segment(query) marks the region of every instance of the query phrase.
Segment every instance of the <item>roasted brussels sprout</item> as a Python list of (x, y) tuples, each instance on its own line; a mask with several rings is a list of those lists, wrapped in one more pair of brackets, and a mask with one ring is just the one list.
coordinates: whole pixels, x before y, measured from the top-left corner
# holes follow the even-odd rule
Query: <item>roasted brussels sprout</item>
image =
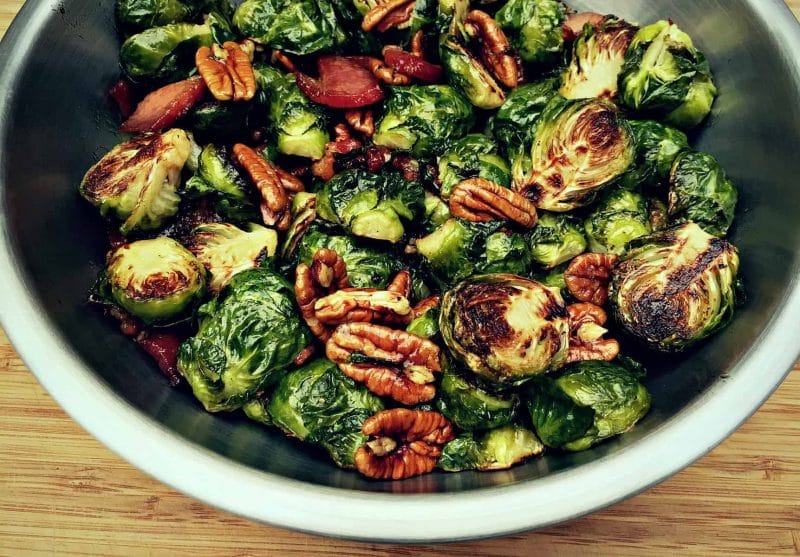
[(451, 218), (449, 206), (438, 196), (426, 191), (425, 193), (424, 208), (425, 217), (424, 224), (424, 228), (430, 233)]
[(557, 93), (558, 79), (552, 78), (534, 83), (523, 85), (512, 91), (495, 115), (491, 123), (491, 130), (492, 134), (509, 158), (514, 160), (530, 149), (533, 139), (536, 124), (544, 109), (550, 101)]
[(120, 60), (123, 68), (128, 76), (135, 81), (146, 79), (171, 81), (185, 77), (194, 66), (194, 54), (198, 47), (211, 45), (214, 41), (210, 20), (202, 24), (184, 23), (176, 23), (147, 29), (128, 38), (122, 45), (120, 51)]
[(439, 172), (438, 177), (441, 182), (440, 193), (444, 199), (448, 199), (453, 188), (462, 181), (471, 178), (480, 177), (505, 187), (510, 187), (511, 183), (510, 169), (508, 163), (497, 154), (497, 145), (488, 137), (481, 134), (470, 134), (452, 144), (446, 153), (440, 157), (438, 162)]
[(292, 223), (286, 234), (281, 250), (281, 256), (290, 259), (294, 257), (298, 246), (303, 236), (316, 218), (317, 195), (306, 192), (298, 192), (292, 201), (292, 206), (291, 210), (292, 218)]
[(565, 363), (569, 346), (569, 317), (559, 292), (534, 281), (511, 275), (484, 275), (474, 277), (459, 284), (443, 296), (440, 320), (440, 328), (445, 343), (455, 357), (474, 373), (490, 381), (503, 385), (519, 384), (533, 377), (559, 368)]
[(685, 223), (677, 227), (636, 240), (630, 245), (627, 253), (612, 273), (610, 297), (616, 320), (630, 334), (659, 351), (677, 351), (700, 341), (726, 325), (734, 315), (736, 299), (735, 295), (739, 258), (736, 248), (725, 240), (710, 235), (695, 223)]
[(188, 250), (172, 239), (161, 237), (156, 239), (136, 241), (117, 248), (109, 257), (106, 275), (112, 297), (121, 307), (148, 324), (166, 322), (186, 312), (204, 295), (206, 273), (202, 265)]
[(696, 49), (690, 37), (670, 21), (664, 20), (643, 28), (636, 33), (628, 51), (619, 81), (620, 89), (620, 100), (625, 106), (665, 123), (684, 129), (691, 129), (703, 121), (709, 114), (717, 93), (709, 65), (703, 53)]
[(286, 433), (299, 439), (324, 448), (338, 466), (352, 467), (355, 451), (368, 440), (361, 432), (364, 420), (384, 409), (379, 398), (340, 372), (334, 363), (326, 359), (319, 359), (286, 375), (280, 382), (272, 395), (268, 408), (269, 414), (275, 424)]
[(416, 241), (417, 251), (424, 257), (432, 271), (441, 284), (453, 284), (477, 273), (503, 272), (523, 275), (528, 273), (531, 263), (531, 256), (525, 239), (521, 235), (502, 231), (503, 223), (474, 223), (457, 219), (450, 219), (429, 235)]
[(616, 98), (618, 91), (618, 80), (626, 58), (626, 53), (636, 32), (637, 28), (622, 20), (610, 16), (598, 27), (586, 26), (575, 41), (571, 61), (562, 75), (561, 95), (569, 99), (604, 98)]
[(636, 155), (634, 163), (620, 181), (621, 187), (632, 190), (645, 186), (656, 187), (666, 183), (675, 158), (683, 151), (689, 149), (689, 143), (686, 134), (676, 129), (654, 121), (629, 121), (636, 146)]
[(249, 134), (248, 125), (253, 105), (248, 103), (237, 103), (214, 101), (209, 101), (200, 104), (193, 108), (187, 117), (188, 124), (197, 138), (203, 137), (208, 138), (213, 137), (218, 139), (245, 138)]
[(123, 236), (137, 230), (152, 230), (160, 228), (166, 219), (175, 215), (181, 198), (176, 192), (182, 170), (191, 153), (191, 142), (187, 133), (179, 129), (173, 129), (161, 134), (146, 134), (135, 137), (116, 146), (86, 173), (80, 186), (80, 194), (98, 208), (103, 215), (113, 214), (123, 221), (120, 230)]
[(278, 382), (297, 356), (311, 342), (311, 335), (302, 323), (295, 306), (293, 287), (281, 277), (268, 269), (256, 268), (237, 273), (220, 295), (199, 309), (199, 332), (181, 345), (178, 357), (178, 370), (186, 379), (196, 397), (209, 412), (236, 410), (247, 403), (257, 392)]
[(405, 232), (403, 221), (412, 221), (420, 217), (424, 211), (425, 191), (419, 183), (406, 181), (398, 174), (373, 174), (363, 170), (354, 169), (339, 173), (327, 182), (318, 196), (317, 210), (320, 217), (346, 227), (352, 235), (395, 243), (401, 240)]
[(464, 47), (452, 37), (447, 37), (442, 42), (440, 49), (440, 55), (448, 82), (461, 93), (476, 107), (487, 110), (498, 108), (503, 104), (506, 98), (505, 92), (485, 66)]
[(438, 465), (443, 470), (450, 472), (455, 472), (467, 470), (477, 470), (486, 471), (507, 469), (529, 458), (540, 455), (544, 452), (544, 446), (539, 440), (534, 433), (519, 425), (512, 424), (482, 433), (469, 433), (461, 435), (444, 446)]
[(321, 105), (313, 104), (300, 90), (293, 76), (284, 74), (268, 66), (257, 65), (254, 70), (259, 87), (267, 92), (269, 117), (273, 134), (279, 153), (309, 158), (316, 160), (322, 158), (325, 152), (325, 146), (331, 139), (327, 126), (328, 122), (327, 114)]
[(603, 440), (628, 431), (649, 411), (651, 399), (650, 394), (634, 374), (624, 367), (609, 362), (595, 361), (584, 361), (566, 367), (556, 380), (546, 377), (536, 378), (527, 389), (526, 396), (528, 409), (537, 434), (547, 447), (578, 451), (585, 450)]
[(677, 157), (670, 172), (668, 202), (668, 212), (670, 220), (677, 223), (692, 221), (698, 224), (707, 232), (716, 236), (725, 236), (733, 221), (738, 195), (737, 189), (715, 158), (709, 154), (692, 151), (686, 151)]
[(260, 213), (249, 192), (252, 188), (234, 165), (226, 148), (210, 144), (204, 147), (200, 155), (197, 173), (185, 184), (185, 193), (192, 197), (212, 196), (216, 210), (222, 215), (236, 221), (260, 220)]
[(541, 67), (547, 67), (554, 66), (558, 63), (564, 49), (564, 40), (562, 26), (566, 17), (564, 4), (558, 0), (509, 0), (497, 13), (495, 19), (504, 31), (524, 62), (534, 64)]
[(572, 259), (586, 250), (587, 242), (579, 223), (574, 217), (548, 213), (541, 213), (536, 226), (529, 236), (529, 240), (533, 260), (546, 269), (551, 269)]
[(295, 54), (304, 55), (331, 50), (345, 41), (347, 37), (339, 24), (333, 7), (328, 0), (246, 0), (237, 8), (232, 21), (242, 34), (270, 47)]
[(275, 231), (249, 222), (243, 230), (228, 223), (211, 223), (199, 226), (193, 232), (188, 248), (206, 268), (210, 274), (209, 288), (212, 293), (218, 293), (228, 284), (234, 275), (242, 271), (258, 267), (267, 258), (275, 254), (278, 239)]
[(515, 173), (515, 188), (532, 200), (538, 208), (556, 212), (566, 212), (590, 204), (602, 189), (616, 180), (626, 172), (632, 163), (635, 155), (635, 146), (630, 127), (613, 104), (605, 100), (593, 99), (572, 101), (556, 96), (548, 104), (537, 125), (531, 155), (531, 173), (519, 181)]
[(641, 194), (621, 189), (617, 189), (609, 193), (585, 221), (584, 226), (589, 243), (590, 252), (599, 253), (613, 253), (619, 255), (623, 254), (628, 243), (637, 238), (649, 235), (652, 231), (647, 201)]
[(298, 261), (311, 265), (314, 254), (321, 248), (327, 248), (334, 251), (344, 259), (347, 268), (348, 276), (351, 286), (358, 288), (369, 288), (384, 289), (391, 281), (394, 276), (401, 268), (399, 259), (387, 250), (359, 244), (351, 237), (327, 231), (324, 226), (315, 223), (311, 226), (298, 245)]
[(471, 105), (461, 94), (451, 87), (443, 85), (430, 85), (426, 86), (391, 87), (389, 97), (385, 103), (384, 113), (377, 125), (377, 131), (373, 138), (375, 144), (395, 149), (411, 151), (415, 157), (431, 158), (443, 152), (449, 143), (467, 134), (475, 121)]
[(462, 430), (469, 431), (494, 429), (508, 424), (513, 420), (519, 401), (517, 395), (503, 395), (493, 394), (475, 385), (470, 384), (465, 378), (451, 372), (444, 375), (437, 394), (436, 409)]
[(117, 23), (120, 28), (133, 29), (145, 29), (175, 23), (183, 22), (190, 18), (195, 11), (192, 3), (184, 0), (115, 0), (115, 15)]
[(266, 398), (257, 395), (255, 398), (247, 402), (242, 406), (242, 410), (246, 416), (249, 419), (263, 425), (269, 426), (273, 425), (272, 419), (268, 412), (268, 401)]

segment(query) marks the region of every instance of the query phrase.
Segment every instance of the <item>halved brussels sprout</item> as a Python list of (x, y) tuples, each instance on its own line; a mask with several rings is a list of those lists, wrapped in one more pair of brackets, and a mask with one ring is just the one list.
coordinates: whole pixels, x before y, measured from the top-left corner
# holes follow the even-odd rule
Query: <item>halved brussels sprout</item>
[(338, 466), (352, 467), (356, 450), (366, 442), (367, 438), (362, 433), (363, 421), (385, 408), (379, 398), (340, 372), (334, 363), (326, 359), (318, 359), (286, 375), (277, 386), (268, 405), (269, 414), (276, 425), (286, 433), (301, 440), (324, 448)]
[(292, 223), (286, 234), (281, 250), (281, 257), (286, 258), (292, 258), (295, 254), (300, 241), (316, 217), (317, 198), (316, 194), (305, 192), (298, 192), (292, 201), (291, 215), (292, 213)]
[(671, 221), (676, 223), (692, 221), (700, 225), (706, 232), (718, 236), (724, 236), (732, 224), (738, 197), (738, 191), (716, 159), (709, 154), (692, 151), (686, 151), (677, 157), (670, 172), (668, 202), (669, 202), (668, 213)]
[(623, 176), (620, 182), (621, 187), (632, 190), (644, 186), (658, 187), (666, 182), (675, 159), (682, 151), (689, 149), (689, 143), (686, 134), (674, 128), (652, 121), (629, 121), (636, 145), (636, 154), (635, 161), (628, 172)]
[(334, 9), (328, 0), (246, 0), (238, 6), (232, 21), (242, 34), (272, 48), (299, 55), (306, 55), (329, 50), (345, 42), (347, 37), (338, 22)]
[(735, 313), (735, 292), (739, 260), (736, 248), (725, 240), (710, 235), (695, 223), (687, 223), (634, 241), (624, 257), (612, 273), (610, 297), (616, 320), (630, 334), (659, 351), (677, 351), (700, 341), (726, 325)]
[(630, 127), (613, 104), (604, 100), (594, 99), (569, 101), (561, 97), (554, 97), (547, 106), (540, 119), (536, 129), (531, 155), (531, 172), (520, 182), (515, 174), (515, 188), (533, 201), (537, 208), (557, 212), (566, 212), (590, 204), (602, 189), (616, 180), (626, 172), (634, 160), (635, 146)]
[(532, 143), (536, 124), (546, 106), (557, 93), (558, 79), (551, 78), (539, 82), (523, 85), (510, 92), (506, 100), (497, 112), (491, 122), (491, 133), (510, 159), (515, 160), (529, 150)]
[(566, 18), (566, 12), (564, 4), (558, 0), (509, 0), (496, 14), (495, 19), (504, 31), (524, 62), (546, 67), (557, 65), (564, 49), (564, 40), (562, 26)]
[(246, 221), (261, 218), (258, 208), (251, 198), (252, 187), (233, 164), (228, 149), (210, 144), (205, 146), (200, 154), (197, 173), (185, 185), (186, 194), (193, 197), (212, 196), (216, 210), (222, 215), (236, 221)]
[(493, 394), (475, 385), (470, 384), (466, 379), (454, 373), (445, 373), (437, 393), (436, 406), (437, 410), (445, 416), (459, 428), (466, 431), (487, 430), (507, 425), (513, 420), (519, 401), (517, 395), (506, 395)]
[(460, 182), (470, 178), (480, 177), (505, 187), (510, 187), (511, 183), (510, 169), (507, 162), (497, 154), (497, 145), (488, 137), (482, 134), (469, 134), (451, 145), (447, 152), (439, 158), (438, 164), (439, 172), (438, 178), (441, 182), (440, 191), (442, 198), (448, 199), (453, 188)]
[(566, 367), (557, 379), (542, 377), (532, 381), (526, 392), (527, 404), (536, 433), (548, 447), (565, 449), (571, 451), (582, 451), (603, 440), (629, 431), (650, 409), (651, 395), (634, 374), (624, 367), (609, 362), (595, 361), (584, 361)]
[(531, 264), (530, 252), (523, 236), (501, 230), (503, 222), (481, 223), (474, 223), (458, 219), (450, 219), (427, 236), (416, 241), (417, 251), (424, 257), (433, 273), (440, 283), (444, 285), (453, 284), (477, 273), (503, 272), (524, 275), (529, 271)]
[(240, 408), (253, 398), (256, 393), (273, 385), (280, 380), (298, 355), (310, 342), (312, 338), (297, 312), (293, 286), (269, 269), (257, 268), (237, 273), (220, 295), (199, 309), (199, 332), (181, 345), (178, 357), (178, 370), (185, 377), (195, 396), (209, 412), (230, 411)]
[(363, 170), (355, 169), (339, 173), (326, 183), (318, 196), (317, 210), (320, 217), (343, 226), (356, 236), (396, 243), (400, 241), (405, 233), (403, 221), (413, 221), (421, 216), (424, 209), (425, 191), (419, 183), (406, 181), (398, 174), (374, 174)]
[(243, 405), (242, 410), (249, 419), (263, 425), (269, 426), (273, 425), (272, 419), (268, 412), (268, 401), (264, 396), (257, 396)]
[(533, 260), (546, 269), (551, 269), (574, 258), (584, 252), (587, 247), (587, 242), (579, 223), (574, 217), (548, 213), (540, 213), (538, 221), (529, 238)]
[(575, 41), (571, 60), (569, 65), (562, 75), (561, 95), (570, 99), (579, 99), (604, 97), (609, 99), (617, 97), (619, 77), (626, 59), (626, 54), (638, 27), (609, 15), (599, 27), (586, 26)]
[(474, 277), (459, 284), (443, 296), (440, 320), (440, 327), (445, 343), (455, 357), (474, 373), (495, 383), (507, 385), (519, 384), (537, 375), (560, 368), (566, 361), (569, 344), (569, 319), (564, 302), (558, 290), (549, 288), (537, 282), (512, 275), (484, 275)]
[(249, 222), (243, 230), (231, 224), (223, 223), (209, 223), (195, 228), (189, 243), (188, 248), (206, 268), (210, 274), (209, 288), (212, 293), (218, 293), (228, 284), (234, 275), (245, 270), (257, 267), (267, 258), (275, 254), (278, 239), (276, 231)]
[(486, 471), (507, 469), (532, 457), (540, 455), (544, 452), (544, 446), (539, 440), (534, 433), (519, 425), (512, 424), (480, 434), (468, 433), (458, 437), (444, 446), (438, 465), (442, 470), (453, 472), (468, 470), (477, 470)]
[(652, 231), (647, 201), (641, 194), (621, 189), (617, 189), (610, 193), (585, 220), (584, 226), (589, 243), (590, 250), (595, 253), (613, 253), (619, 255), (623, 254), (629, 242), (637, 238), (649, 235)]
[(120, 229), (123, 236), (137, 230), (147, 231), (160, 228), (165, 220), (177, 213), (180, 198), (176, 191), (182, 170), (191, 153), (191, 143), (188, 133), (179, 129), (173, 129), (161, 134), (144, 134), (117, 145), (86, 173), (80, 186), (80, 194), (98, 208), (103, 215), (114, 214), (123, 222)]
[(134, 81), (145, 79), (172, 81), (185, 77), (194, 66), (194, 53), (201, 46), (210, 46), (214, 41), (212, 34), (211, 20), (202, 24), (184, 23), (176, 23), (147, 29), (128, 38), (120, 47), (120, 61), (125, 72)]
[(411, 151), (415, 157), (431, 158), (443, 152), (451, 142), (464, 136), (471, 128), (474, 122), (473, 110), (469, 101), (453, 88), (445, 85), (430, 85), (426, 86), (389, 87), (389, 98), (385, 101), (383, 115), (377, 125), (376, 134), (372, 137), (375, 144), (399, 150)]
[(440, 55), (448, 82), (461, 93), (476, 107), (487, 110), (498, 108), (503, 104), (506, 98), (505, 92), (485, 66), (464, 47), (452, 37), (445, 37), (440, 46)]
[(292, 74), (286, 75), (271, 67), (263, 65), (255, 65), (254, 70), (258, 84), (268, 99), (268, 112), (272, 131), (274, 135), (278, 151), (283, 154), (310, 158), (316, 160), (322, 158), (325, 152), (325, 146), (331, 139), (328, 129), (328, 118), (323, 106), (312, 103), (300, 90)]
[(639, 30), (630, 45), (620, 79), (620, 100), (626, 106), (668, 124), (685, 129), (691, 129), (703, 121), (709, 114), (717, 93), (709, 65), (703, 53), (696, 49), (690, 37), (670, 21), (663, 20)]
[(424, 209), (425, 213), (424, 228), (430, 233), (451, 218), (449, 206), (438, 196), (426, 191), (425, 194)]
[(109, 258), (106, 277), (113, 297), (121, 307), (148, 324), (164, 322), (183, 314), (203, 297), (206, 280), (204, 267), (188, 250), (172, 239), (162, 237), (154, 239), (138, 241), (123, 245), (114, 251)]
[(115, 0), (115, 17), (119, 28), (143, 29), (186, 21), (192, 16), (195, 11), (191, 2), (180, 0)]

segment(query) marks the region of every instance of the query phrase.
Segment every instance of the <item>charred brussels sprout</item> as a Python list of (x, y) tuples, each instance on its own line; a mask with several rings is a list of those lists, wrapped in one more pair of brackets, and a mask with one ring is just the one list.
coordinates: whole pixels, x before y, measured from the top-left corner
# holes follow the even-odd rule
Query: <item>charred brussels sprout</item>
[(526, 395), (528, 408), (537, 434), (548, 447), (577, 451), (585, 450), (603, 440), (629, 431), (650, 409), (651, 395), (634, 374), (624, 367), (612, 363), (599, 361), (586, 361), (570, 365), (555, 379), (544, 377), (538, 378), (528, 387)]
[(183, 0), (115, 0), (115, 14), (117, 23), (120, 28), (135, 29), (143, 29), (186, 21), (192, 16), (195, 10), (191, 3)]
[(485, 66), (464, 47), (452, 37), (445, 38), (440, 47), (440, 55), (448, 82), (468, 99), (475, 106), (481, 109), (490, 110), (500, 107), (504, 102), (506, 98), (505, 92)]
[(564, 49), (564, 41), (562, 27), (566, 17), (564, 4), (558, 0), (509, 0), (496, 14), (496, 21), (506, 33), (524, 62), (534, 64), (538, 66), (553, 66), (558, 63)]
[(267, 258), (275, 254), (278, 239), (275, 231), (249, 222), (245, 231), (228, 223), (212, 223), (199, 226), (193, 232), (188, 248), (208, 270), (210, 276), (209, 287), (212, 293), (218, 293), (228, 284), (234, 275), (245, 270), (257, 267)]
[(195, 135), (199, 137), (245, 138), (249, 134), (248, 126), (251, 113), (252, 105), (247, 103), (236, 103), (212, 101), (202, 103), (195, 107), (188, 115), (189, 126)]
[(625, 106), (676, 127), (690, 129), (702, 122), (710, 112), (717, 92), (708, 63), (704, 55), (695, 48), (691, 38), (670, 21), (660, 21), (639, 30), (630, 46), (620, 78), (620, 100)]
[(305, 192), (299, 192), (293, 197), (291, 210), (292, 218), (292, 223), (286, 234), (281, 250), (281, 257), (290, 259), (295, 256), (297, 248), (302, 238), (316, 218), (317, 195)]
[(536, 228), (531, 232), (529, 239), (533, 260), (546, 269), (551, 269), (572, 259), (586, 250), (587, 242), (578, 222), (574, 217), (541, 212)]
[(219, 296), (199, 309), (199, 332), (181, 345), (178, 357), (178, 369), (191, 387), (196, 398), (211, 412), (235, 410), (247, 403), (257, 392), (278, 382), (297, 356), (310, 343), (311, 335), (302, 323), (294, 304), (294, 288), (278, 275), (266, 269), (258, 268), (237, 273)]
[(439, 160), (439, 178), (441, 182), (440, 193), (444, 199), (448, 199), (453, 188), (462, 181), (471, 178), (480, 177), (505, 187), (510, 187), (511, 183), (510, 169), (507, 162), (497, 154), (497, 145), (488, 137), (481, 134), (470, 134), (452, 144), (448, 151)]
[(707, 232), (716, 236), (724, 236), (732, 224), (738, 196), (737, 189), (714, 157), (706, 153), (687, 151), (678, 156), (672, 168), (669, 181), (668, 212), (671, 221), (676, 223), (692, 221), (698, 224)]
[(450, 219), (429, 235), (416, 241), (416, 246), (441, 284), (453, 284), (477, 273), (501, 272), (524, 275), (528, 273), (531, 263), (531, 256), (525, 240), (521, 235), (502, 231), (503, 223), (473, 223), (457, 219)]
[(469, 470), (489, 471), (494, 470), (505, 470), (532, 457), (540, 455), (544, 452), (544, 447), (534, 433), (518, 425), (513, 424), (479, 434), (473, 433), (463, 434), (444, 446), (438, 467), (449, 472), (455, 472)]
[(439, 388), (436, 403), (437, 409), (446, 417), (462, 430), (470, 431), (491, 429), (507, 425), (513, 420), (519, 400), (515, 395), (506, 396), (492, 394), (477, 386), (472, 385), (465, 379), (453, 373), (446, 373)]
[(325, 449), (337, 465), (352, 468), (355, 451), (367, 441), (361, 430), (364, 420), (384, 409), (379, 398), (340, 372), (335, 364), (325, 359), (319, 359), (285, 376), (280, 382), (272, 395), (268, 408), (269, 414), (275, 424), (287, 434)]
[(539, 82), (520, 86), (511, 92), (492, 120), (491, 127), (492, 134), (510, 158), (515, 159), (531, 146), (536, 125), (544, 109), (550, 101), (557, 93), (557, 79), (548, 79)]
[(303, 236), (298, 246), (298, 261), (311, 265), (314, 254), (321, 248), (327, 248), (334, 251), (344, 259), (351, 285), (356, 288), (369, 288), (384, 289), (401, 268), (398, 258), (387, 250), (359, 244), (351, 237), (335, 233), (329, 233), (321, 226), (315, 224), (311, 226), (307, 233)]
[(735, 291), (739, 260), (736, 248), (725, 240), (712, 236), (693, 223), (688, 223), (635, 241), (612, 274), (610, 298), (617, 322), (630, 334), (659, 351), (677, 351), (700, 341), (726, 325), (731, 319), (735, 310)]
[(346, 41), (346, 35), (339, 24), (333, 7), (328, 0), (246, 0), (237, 8), (232, 21), (242, 34), (270, 47), (295, 54), (304, 55), (330, 50)]
[(637, 238), (646, 236), (652, 232), (649, 215), (647, 200), (641, 195), (635, 192), (619, 189), (610, 193), (587, 219), (584, 224), (590, 250), (595, 253), (613, 253), (619, 255), (623, 254), (628, 243)]
[(595, 99), (569, 101), (560, 97), (554, 97), (545, 109), (537, 126), (531, 153), (531, 172), (519, 182), (515, 174), (515, 187), (535, 203), (538, 208), (556, 212), (566, 212), (590, 204), (602, 189), (615, 181), (627, 171), (634, 159), (635, 146), (629, 124), (621, 117), (617, 108), (608, 101)]
[(248, 192), (251, 188), (248, 183), (233, 164), (228, 151), (225, 147), (217, 147), (213, 144), (208, 144), (200, 154), (197, 174), (187, 181), (185, 188), (186, 194), (193, 197), (211, 196), (218, 212), (228, 218), (238, 221), (257, 220), (260, 216), (258, 209)]
[(183, 78), (194, 66), (194, 53), (201, 46), (210, 46), (213, 42), (211, 22), (207, 21), (203, 24), (183, 23), (176, 23), (148, 29), (130, 37), (122, 45), (120, 51), (121, 64), (128, 76), (135, 81), (146, 79), (161, 80), (170, 80)]
[(449, 143), (467, 134), (475, 121), (471, 105), (461, 94), (451, 87), (443, 85), (391, 87), (389, 99), (385, 102), (384, 113), (377, 125), (377, 131), (373, 138), (375, 144), (395, 149), (411, 151), (416, 157), (431, 158), (443, 152)]
[(598, 28), (586, 26), (574, 43), (572, 58), (562, 77), (561, 95), (570, 99), (581, 99), (599, 97), (613, 98), (617, 96), (619, 77), (626, 59), (626, 52), (638, 29), (624, 21), (609, 16)]
[(176, 191), (182, 170), (191, 153), (191, 140), (184, 130), (174, 129), (161, 134), (146, 134), (135, 137), (116, 146), (88, 171), (81, 182), (80, 194), (98, 208), (103, 216), (112, 214), (123, 221), (120, 230), (123, 236), (137, 230), (154, 230), (160, 228), (166, 220), (176, 214), (180, 200)]
[(470, 371), (497, 384), (508, 385), (519, 384), (535, 376), (559, 368), (565, 363), (568, 349), (569, 320), (566, 308), (559, 292), (534, 281), (511, 275), (482, 275), (464, 281), (445, 294), (442, 301), (440, 328), (447, 347)]
[(338, 174), (328, 181), (318, 196), (318, 213), (320, 217), (346, 227), (353, 235), (378, 240), (396, 243), (401, 240), (405, 232), (403, 221), (413, 221), (422, 215), (424, 209), (425, 191), (419, 183), (406, 181), (398, 174), (390, 174), (380, 175), (361, 170), (350, 170)]
[(319, 105), (312, 103), (300, 90), (293, 76), (284, 74), (267, 66), (255, 66), (255, 73), (259, 86), (268, 98), (269, 116), (278, 151), (283, 154), (310, 158), (316, 160), (323, 157), (325, 150), (325, 146), (331, 138), (327, 128), (328, 120), (325, 110)]
[(150, 240), (143, 240), (124, 245), (114, 251), (109, 258), (106, 276), (112, 296), (121, 307), (148, 324), (166, 322), (186, 312), (203, 296), (205, 285), (205, 270), (200, 262), (187, 250), (172, 239), (162, 237)]
[(658, 187), (666, 182), (675, 159), (682, 151), (689, 149), (689, 143), (686, 134), (674, 128), (652, 121), (629, 121), (634, 138), (636, 147), (636, 157), (633, 165), (620, 182), (621, 187), (632, 190), (644, 186)]

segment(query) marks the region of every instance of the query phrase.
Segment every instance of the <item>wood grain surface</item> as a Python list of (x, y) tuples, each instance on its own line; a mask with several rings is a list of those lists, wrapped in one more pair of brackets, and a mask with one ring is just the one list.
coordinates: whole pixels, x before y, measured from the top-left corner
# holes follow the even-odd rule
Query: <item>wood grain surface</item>
[[(493, 540), (441, 546), (388, 546), (327, 539), (255, 524), (208, 507), (170, 489), (128, 465), (85, 432), (59, 408), (33, 378), (0, 331), (0, 556), (13, 555), (388, 555), (672, 555), (676, 553), (703, 555), (800, 555), (800, 365), (768, 402), (734, 435), (697, 464), (647, 492), (594, 515), (544, 531)], [(0, 0), (0, 32), (4, 31), (23, 1)], [(800, 14), (800, 0), (789, 0), (790, 7)]]

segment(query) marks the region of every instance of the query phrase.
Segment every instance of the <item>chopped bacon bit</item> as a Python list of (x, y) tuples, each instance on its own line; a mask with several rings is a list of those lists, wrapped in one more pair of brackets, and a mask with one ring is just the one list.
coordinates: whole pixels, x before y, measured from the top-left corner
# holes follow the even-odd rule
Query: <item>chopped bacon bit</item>
[(330, 107), (348, 109), (369, 106), (383, 100), (384, 94), (377, 79), (358, 61), (347, 57), (331, 56), (323, 56), (318, 61), (319, 78), (315, 79), (299, 72), (295, 73), (297, 83), (303, 93), (313, 101)]
[(162, 372), (169, 380), (172, 386), (177, 386), (181, 379), (177, 369), (177, 361), (179, 348), (184, 339), (176, 334), (172, 333), (148, 333), (140, 336), (136, 341), (143, 350), (156, 360), (157, 365)]
[(170, 126), (176, 121), (187, 114), (192, 107), (202, 98), (206, 91), (206, 85), (201, 77), (197, 76), (192, 78), (165, 86), (147, 95), (139, 104), (129, 119), (122, 124), (119, 131), (127, 133), (136, 133), (161, 130)]
[(386, 64), (396, 70), (400, 73), (427, 83), (435, 83), (441, 81), (443, 74), (443, 69), (441, 65), (432, 64), (417, 56), (411, 53), (406, 52), (397, 47), (388, 47), (383, 50), (383, 54)]
[(134, 111), (135, 105), (133, 85), (128, 80), (123, 78), (116, 82), (109, 90), (109, 96), (115, 103), (122, 117), (127, 119)]

